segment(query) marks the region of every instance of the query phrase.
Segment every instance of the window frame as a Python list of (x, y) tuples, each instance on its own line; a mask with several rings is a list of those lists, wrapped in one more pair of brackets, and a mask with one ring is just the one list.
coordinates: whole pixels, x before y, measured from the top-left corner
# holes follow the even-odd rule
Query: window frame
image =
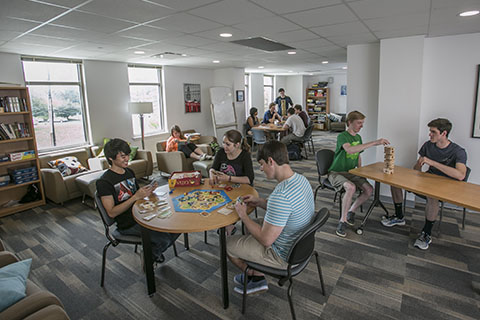
[[(130, 79), (128, 79), (129, 89), (129, 98), (131, 102), (130, 89), (131, 86), (158, 86), (159, 107), (160, 120), (159, 118), (160, 128), (158, 131), (151, 133), (145, 133), (144, 136), (149, 137), (158, 135), (166, 133), (166, 111), (164, 107), (163, 86), (162, 76), (163, 68), (160, 66), (151, 65), (135, 64), (127, 64), (127, 76), (128, 74), (128, 68), (136, 68), (155, 69), (157, 73), (158, 79), (158, 83), (153, 82), (130, 82)], [(133, 132), (134, 128), (132, 122), (132, 139), (141, 139), (141, 132), (137, 135)], [(134, 115), (131, 115), (131, 119), (133, 119)]]
[[(83, 61), (72, 59), (50, 58), (45, 57), (21, 56), (22, 68), (25, 85), (28, 89), (31, 86), (55, 86), (59, 87), (64, 86), (79, 86), (80, 106), (82, 110), (83, 132), (85, 139), (85, 143), (80, 143), (62, 146), (55, 146), (42, 149), (38, 148), (38, 142), (36, 143), (39, 154), (43, 154), (58, 151), (78, 148), (79, 147), (83, 147), (91, 145), (89, 130), (90, 126), (89, 120), (87, 116), (88, 112), (86, 103), (85, 94), (86, 87), (85, 85)], [(23, 61), (34, 62), (63, 63), (67, 63), (76, 64), (78, 78), (78, 82), (64, 81), (28, 81), (27, 82), (24, 67)], [(33, 112), (30, 100), (30, 107), (32, 114), (33, 119)], [(35, 126), (33, 123), (33, 130), (35, 130)], [(29, 96), (31, 101), (31, 95)]]
[(245, 97), (245, 108), (246, 118), (248, 118), (250, 114), (249, 113), (251, 103), (250, 100), (250, 94), (249, 90), (250, 86), (250, 75), (249, 73), (245, 73), (244, 75)]
[[(274, 86), (275, 84), (275, 77), (272, 75), (268, 75), (264, 74), (263, 77), (263, 81), (264, 91), (265, 89), (266, 88), (270, 88), (271, 94), (271, 96), (273, 100), (267, 103), (267, 105), (264, 105), (264, 109), (265, 111), (268, 110), (269, 104), (273, 102), (274, 102), (275, 96)], [(271, 78), (272, 82), (272, 84), (271, 85), (267, 84), (265, 84), (265, 78)], [(265, 97), (264, 95), (264, 99), (265, 101)]]

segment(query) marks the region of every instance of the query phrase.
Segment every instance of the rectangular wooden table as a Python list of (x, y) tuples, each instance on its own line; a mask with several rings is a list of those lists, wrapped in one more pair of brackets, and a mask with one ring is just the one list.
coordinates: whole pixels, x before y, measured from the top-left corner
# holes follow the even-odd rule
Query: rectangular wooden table
[(393, 174), (387, 174), (383, 173), (384, 162), (380, 162), (350, 170), (349, 172), (358, 176), (374, 180), (375, 184), (374, 200), (370, 206), (360, 226), (357, 230), (357, 234), (363, 234), (363, 229), (370, 214), (375, 206), (381, 205), (388, 214), (388, 212), (380, 200), (380, 183), (383, 183), (419, 194), (457, 205), (475, 211), (480, 211), (480, 185), (452, 179), (445, 177), (398, 166), (395, 166)]

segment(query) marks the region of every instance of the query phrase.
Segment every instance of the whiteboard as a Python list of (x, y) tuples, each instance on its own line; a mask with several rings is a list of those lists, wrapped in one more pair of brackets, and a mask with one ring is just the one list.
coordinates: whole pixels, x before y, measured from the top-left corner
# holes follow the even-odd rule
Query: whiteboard
[(215, 132), (216, 134), (218, 128), (234, 127), (235, 129), (237, 128), (236, 117), (233, 99), (232, 89), (228, 87), (211, 87), (210, 90), (211, 105), (212, 119)]

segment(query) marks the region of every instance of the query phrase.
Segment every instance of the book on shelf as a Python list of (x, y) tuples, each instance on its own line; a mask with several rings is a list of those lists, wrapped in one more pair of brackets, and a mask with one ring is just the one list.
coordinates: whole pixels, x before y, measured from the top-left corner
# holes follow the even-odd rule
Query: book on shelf
[(20, 98), (15, 96), (7, 96), (3, 97), (0, 97), (0, 107), (3, 111), (4, 112), (22, 112), (27, 111), (27, 107), (26, 101), (24, 98)]
[(20, 123), (16, 122), (14, 123), (7, 124), (3, 123), (0, 123), (0, 136), (1, 140), (7, 140), (12, 139), (25, 138), (30, 137), (30, 131), (27, 123)]

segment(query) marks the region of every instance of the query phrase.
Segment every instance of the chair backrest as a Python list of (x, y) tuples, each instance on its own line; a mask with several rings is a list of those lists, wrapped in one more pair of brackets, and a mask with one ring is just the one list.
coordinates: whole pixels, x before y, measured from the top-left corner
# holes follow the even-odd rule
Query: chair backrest
[(303, 140), (305, 141), (309, 141), (311, 139), (314, 126), (312, 122), (306, 129), (304, 133)]
[(95, 193), (95, 197), (94, 199), (97, 206), (98, 212), (99, 212), (106, 229), (115, 223), (114, 219), (109, 216), (108, 215), (104, 207), (100, 197), (96, 191)]
[(325, 224), (328, 219), (330, 214), (328, 208), (323, 208), (318, 211), (314, 219), (310, 225), (305, 228), (297, 238), (293, 244), (287, 256), (287, 262), (291, 265), (298, 264), (310, 258), (315, 246), (315, 232), (321, 227)]
[(467, 167), (465, 168), (467, 169), (466, 172), (465, 176), (463, 180), (465, 182), (469, 181), (468, 180), (469, 176), (471, 172), (471, 168)]
[(318, 151), (317, 151), (315, 156), (316, 160), (317, 169), (319, 177), (319, 178), (322, 176), (327, 174), (330, 167), (334, 159), (334, 155), (335, 155), (334, 151), (327, 149), (323, 149)]
[(266, 142), (266, 138), (265, 133), (263, 130), (256, 129), (252, 129), (254, 130), (251, 130), (253, 134), (252, 138), (254, 142), (258, 144), (262, 144)]

